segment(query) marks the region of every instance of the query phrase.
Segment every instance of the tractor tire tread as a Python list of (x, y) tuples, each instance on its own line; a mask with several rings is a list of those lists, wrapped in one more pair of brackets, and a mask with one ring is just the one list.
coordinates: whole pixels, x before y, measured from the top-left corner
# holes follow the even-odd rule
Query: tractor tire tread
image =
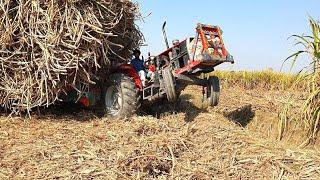
[(167, 69), (163, 69), (163, 79), (165, 84), (166, 90), (167, 98), (169, 102), (175, 102), (177, 99), (177, 95), (174, 84), (173, 77), (173, 76), (169, 68), (165, 68)]
[(112, 118), (119, 119), (126, 119), (130, 117), (136, 113), (140, 107), (141, 102), (139, 92), (134, 83), (133, 79), (124, 74), (120, 73), (116, 73), (118, 74), (113, 74), (109, 76), (109, 83), (114, 85), (120, 88), (121, 89), (123, 104), (122, 102), (122, 107), (119, 113), (119, 114), (114, 117), (110, 117)]
[(209, 105), (213, 107), (218, 105), (219, 101), (220, 93), (220, 81), (218, 77), (216, 76), (210, 76), (208, 80), (208, 90), (207, 88), (208, 93), (207, 95), (208, 97), (208, 101)]

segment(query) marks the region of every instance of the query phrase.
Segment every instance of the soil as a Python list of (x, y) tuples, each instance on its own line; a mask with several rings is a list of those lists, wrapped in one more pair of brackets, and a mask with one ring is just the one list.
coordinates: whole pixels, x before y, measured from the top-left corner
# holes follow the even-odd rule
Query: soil
[(238, 87), (222, 88), (221, 100), (219, 105), (214, 108), (208, 107), (202, 97), (202, 88), (191, 86), (181, 93), (179, 102), (172, 104), (160, 102), (146, 108), (138, 115), (126, 121), (118, 121), (99, 118), (89, 110), (85, 110), (75, 106), (67, 105), (53, 108), (41, 112), (41, 116), (36, 114), (30, 119), (13, 117), (9, 118), (4, 115), (0, 118), (0, 179), (167, 179), (320, 179), (320, 154), (317, 146), (304, 148), (298, 148), (304, 140), (302, 131), (293, 127), (285, 134), (282, 140), (278, 142), (279, 113), (290, 97), (296, 100), (303, 100), (303, 95), (298, 92), (276, 91), (268, 91), (261, 89), (245, 89)]

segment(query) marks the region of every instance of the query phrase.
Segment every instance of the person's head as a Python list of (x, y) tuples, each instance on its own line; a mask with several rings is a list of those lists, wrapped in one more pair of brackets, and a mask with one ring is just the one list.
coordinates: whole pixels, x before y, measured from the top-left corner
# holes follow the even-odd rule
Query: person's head
[(136, 48), (133, 52), (133, 54), (135, 58), (139, 58), (141, 54), (141, 51), (137, 49)]
[(173, 40), (172, 42), (173, 46), (175, 46), (179, 44), (181, 42), (178, 40)]

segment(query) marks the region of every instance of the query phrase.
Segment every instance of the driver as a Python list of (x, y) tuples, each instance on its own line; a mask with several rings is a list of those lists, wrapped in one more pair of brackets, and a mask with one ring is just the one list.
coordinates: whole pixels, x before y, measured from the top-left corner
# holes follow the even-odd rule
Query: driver
[(142, 82), (142, 85), (145, 86), (146, 80), (146, 68), (143, 60), (141, 58), (140, 60), (141, 51), (137, 49), (133, 51), (134, 57), (131, 61), (131, 63), (130, 63), (135, 69), (138, 73)]

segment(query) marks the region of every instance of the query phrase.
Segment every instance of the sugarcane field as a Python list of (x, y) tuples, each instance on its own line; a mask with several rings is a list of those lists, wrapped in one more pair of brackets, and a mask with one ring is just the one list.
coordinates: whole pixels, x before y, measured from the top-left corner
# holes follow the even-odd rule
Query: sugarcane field
[(320, 179), (320, 12), (320, 2), (313, 0), (303, 3), (297, 0), (290, 1), (216, 1), (204, 0), (198, 1), (98, 0), (0, 0), (0, 179), (148, 179), (187, 179), (192, 180), (221, 179), (275, 179), (279, 180), (296, 179), (311, 180)]

